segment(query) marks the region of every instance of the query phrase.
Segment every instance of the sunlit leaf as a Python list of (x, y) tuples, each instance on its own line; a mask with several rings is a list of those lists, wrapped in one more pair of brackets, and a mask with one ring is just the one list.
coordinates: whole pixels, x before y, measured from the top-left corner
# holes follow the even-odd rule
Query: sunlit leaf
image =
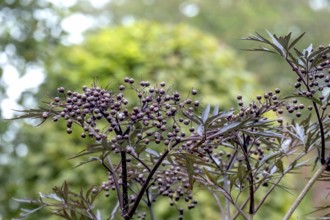
[(282, 143), (281, 142), (281, 147), (284, 152), (286, 153), (288, 150), (292, 141), (292, 140), (288, 138), (289, 139), (284, 139)]
[(25, 199), (21, 198), (12, 198), (12, 199), (21, 203), (32, 203), (30, 204), (34, 203), (38, 203), (40, 201), (33, 200), (35, 199), (23, 198)]
[(158, 152), (152, 149), (148, 148), (146, 148), (145, 151), (150, 154), (156, 157), (159, 157), (160, 156)]
[(59, 196), (54, 193), (48, 194), (44, 194), (40, 192), (39, 191), (39, 196), (42, 198), (52, 199), (60, 202), (63, 202), (63, 199), (59, 197)]
[(102, 216), (100, 211), (98, 208), (96, 215), (96, 220), (102, 220)]
[(214, 107), (212, 115), (214, 116), (218, 115), (219, 111), (219, 105), (215, 105), (215, 107)]
[(304, 49), (302, 53), (303, 53), (303, 54), (306, 58), (312, 54), (313, 48), (313, 44), (311, 44), (305, 49)]
[(205, 108), (202, 115), (202, 122), (205, 123), (209, 115), (210, 109), (210, 104), (208, 104)]
[(274, 49), (278, 50), (279, 52), (282, 56), (286, 56), (286, 51), (282, 44), (279, 42), (276, 36), (276, 35), (271, 34), (267, 29), (266, 31), (271, 38), (274, 45), (275, 45)]

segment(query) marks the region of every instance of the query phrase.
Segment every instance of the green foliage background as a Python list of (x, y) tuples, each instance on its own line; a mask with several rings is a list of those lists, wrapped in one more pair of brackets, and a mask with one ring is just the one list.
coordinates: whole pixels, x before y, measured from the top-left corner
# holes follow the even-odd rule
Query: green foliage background
[(125, 76), (133, 77), (137, 80), (146, 80), (156, 82), (166, 81), (176, 90), (188, 95), (192, 88), (198, 89), (201, 94), (208, 94), (205, 98), (205, 103), (219, 104), (221, 106), (233, 106), (236, 95), (240, 93), (253, 95), (256, 91), (255, 86), (255, 77), (250, 73), (244, 70), (244, 63), (237, 59), (235, 51), (211, 35), (205, 34), (198, 30), (184, 24), (174, 25), (143, 21), (129, 25), (103, 29), (95, 33), (91, 33), (82, 45), (60, 48), (57, 57), (67, 56), (67, 59), (51, 59), (48, 65), (50, 74), (49, 81), (44, 84), (48, 89), (57, 87), (61, 81), (61, 85), (79, 88), (83, 84), (90, 85), (92, 78), (104, 85), (117, 86)]
[[(132, 76), (139, 80), (166, 81), (173, 84), (173, 89), (188, 93), (192, 87), (199, 90), (204, 103), (219, 104), (224, 107), (231, 107), (237, 94), (248, 94), (251, 98), (263, 88), (289, 87), (290, 69), (282, 64), (276, 57), (243, 52), (240, 48), (249, 48), (249, 44), (238, 40), (250, 33), (261, 32), (268, 29), (275, 33), (282, 34), (291, 31), (295, 34), (307, 32), (304, 43), (310, 42), (327, 44), (330, 30), (326, 29), (330, 23), (328, 8), (313, 9), (311, 0), (274, 1), (252, 0), (254, 1), (210, 0), (202, 1), (114, 0), (100, 8), (92, 7), (90, 3), (78, 1), (75, 5), (67, 7), (44, 1), (33, 1), (14, 0), (0, 2), (0, 16), (2, 24), (0, 28), (0, 52), (8, 57), (7, 61), (0, 61), (0, 95), (1, 101), (7, 97), (7, 86), (4, 80), (2, 71), (5, 65), (13, 65), (24, 76), (27, 64), (35, 64), (44, 67), (47, 78), (38, 95), (29, 90), (23, 94), (19, 103), (26, 107), (26, 100), (32, 97), (39, 102), (53, 94), (58, 86), (63, 86), (73, 89), (78, 88), (95, 80), (104, 86), (116, 87), (123, 76)], [(49, 192), (52, 187), (66, 180), (79, 190), (80, 185), (89, 186), (107, 179), (102, 171), (97, 171), (94, 166), (72, 169), (80, 161), (67, 159), (84, 148), (78, 139), (67, 136), (61, 128), (50, 123), (32, 129), (31, 124), (37, 123), (29, 121), (28, 123), (4, 121), (0, 110), (0, 185), (0, 219), (10, 219), (18, 214), (19, 204), (10, 198), (35, 197), (38, 192)], [(61, 27), (61, 20), (75, 13), (82, 13), (94, 19), (96, 24), (85, 36), (86, 40), (80, 45), (71, 45), (66, 42), (68, 34)], [(274, 215), (273, 219), (280, 218), (294, 196), (282, 191), (277, 190), (271, 205), (260, 218)], [(217, 208), (210, 208), (213, 202), (208, 195), (202, 194), (199, 208), (192, 211), (189, 219), (193, 217), (210, 219), (212, 215), (217, 219)], [(198, 7), (198, 14), (192, 17), (186, 16), (183, 12), (186, 5), (194, 5)], [(164, 210), (165, 202), (161, 202), (158, 209), (163, 219), (169, 219), (173, 210)], [(22, 143), (29, 148), (28, 156), (20, 157), (18, 152)], [(305, 202), (298, 215), (308, 212), (311, 208), (310, 200)], [(52, 19), (35, 15), (39, 11), (49, 11)], [(48, 218), (46, 212), (42, 212), (33, 217), (40, 219)], [(290, 180), (289, 187), (295, 188), (294, 180)], [(132, 20), (140, 22), (127, 25)], [(7, 48), (15, 48), (13, 53)], [(203, 200), (206, 207), (201, 206)], [(31, 103), (36, 106), (36, 102)]]

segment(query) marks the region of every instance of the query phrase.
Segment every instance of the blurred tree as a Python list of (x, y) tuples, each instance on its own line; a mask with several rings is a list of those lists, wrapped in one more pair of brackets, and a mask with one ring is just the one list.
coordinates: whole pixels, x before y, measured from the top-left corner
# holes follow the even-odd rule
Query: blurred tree
[[(13, 89), (8, 90), (8, 85), (11, 78), (18, 78), (37, 66), (41, 65), (42, 61), (47, 55), (59, 42), (59, 38), (65, 34), (60, 27), (60, 19), (67, 10), (60, 10), (51, 3), (46, 1), (23, 1), (7, 0), (0, 3), (0, 76), (0, 95), (1, 103), (0, 117), (3, 118), (4, 111), (8, 111), (8, 94), (13, 93)], [(3, 186), (0, 190), (0, 219), (10, 219), (13, 213), (17, 213), (18, 204), (10, 199), (21, 190), (28, 190), (35, 182), (27, 180), (32, 174), (36, 176), (35, 170), (28, 172), (24, 169), (24, 162), (20, 159), (28, 153), (27, 140), (20, 135), (22, 131), (22, 123), (18, 122), (10, 123), (7, 121), (2, 120), (0, 124), (0, 184)], [(24, 101), (28, 103), (28, 97), (31, 97), (31, 93), (27, 92), (24, 97)], [(33, 79), (35, 75), (32, 70), (30, 71), (29, 80)], [(19, 95), (11, 98), (20, 99)], [(41, 80), (35, 80), (35, 87), (37, 87), (37, 81)], [(33, 143), (29, 142), (29, 145)]]
[(162, 22), (180, 23), (181, 22), (195, 26), (218, 37), (225, 43), (235, 49), (238, 57), (244, 57), (247, 64), (247, 69), (255, 73), (260, 80), (262, 85), (266, 88), (270, 87), (275, 79), (280, 83), (287, 87), (287, 80), (290, 76), (284, 73), (288, 68), (280, 60), (270, 56), (264, 56), (262, 60), (257, 54), (240, 52), (241, 48), (249, 48), (249, 43), (241, 41), (239, 39), (255, 32), (264, 32), (265, 29), (269, 29), (272, 33), (285, 34), (292, 31), (295, 36), (305, 31), (307, 33), (303, 40), (306, 44), (306, 48), (308, 42), (315, 42), (315, 44), (328, 44), (330, 31), (323, 28), (330, 25), (330, 16), (328, 10), (330, 6), (328, 1), (306, 0), (297, 0), (287, 1), (283, 0), (275, 1), (258, 1), (260, 0), (246, 1), (220, 0), (219, 1), (207, 0), (202, 1), (196, 0), (171, 0), (167, 1), (155, 0), (112, 0), (106, 9), (112, 12), (112, 21), (115, 23), (126, 23), (141, 19), (147, 19)]
[(55, 53), (56, 57), (66, 57), (66, 59), (52, 59), (48, 66), (49, 74), (49, 79), (45, 84), (47, 88), (55, 88), (61, 81), (64, 86), (79, 87), (83, 84), (90, 84), (92, 77), (104, 84), (114, 85), (125, 76), (159, 82), (166, 80), (173, 83), (173, 90), (188, 91), (195, 87), (203, 94), (207, 94), (206, 102), (223, 106), (229, 106), (233, 104), (237, 94), (241, 93), (253, 95), (256, 90), (254, 77), (244, 70), (244, 63), (236, 58), (235, 52), (229, 47), (212, 36), (201, 32), (184, 24), (176, 25), (163, 25), (147, 21), (135, 23), (131, 25), (105, 29), (95, 33), (91, 33), (83, 44), (60, 49), (59, 54)]
[[(248, 94), (253, 94), (252, 89), (256, 84), (251, 75), (244, 71), (244, 63), (235, 58), (235, 52), (212, 36), (206, 35), (195, 29), (185, 25), (162, 25), (150, 22), (140, 22), (133, 25), (105, 29), (90, 33), (83, 45), (63, 46), (53, 51), (45, 61), (48, 77), (41, 89), (43, 93), (38, 97), (42, 100), (46, 94), (55, 92), (57, 87), (62, 86), (73, 89), (85, 84), (90, 84), (95, 78), (100, 85), (106, 86), (110, 82), (109, 87), (118, 86), (120, 77), (129, 76), (159, 82), (166, 79), (167, 82), (173, 82), (173, 90), (188, 91), (194, 88), (200, 89), (202, 94), (213, 94), (204, 101), (220, 104), (227, 106), (234, 103), (234, 95), (243, 90)], [(9, 163), (3, 170), (14, 170), (1, 179), (5, 193), (2, 199), (3, 218), (8, 218), (17, 215), (18, 204), (10, 198), (15, 197), (34, 197), (37, 192), (50, 192), (50, 188), (61, 184), (65, 179), (78, 190), (82, 185), (89, 186), (102, 182), (102, 178), (107, 179), (105, 172), (93, 170), (93, 166), (70, 170), (78, 161), (66, 159), (80, 151), (79, 147), (80, 143), (77, 138), (70, 139), (51, 123), (41, 129), (27, 129), (28, 125), (15, 124), (21, 129), (10, 129), (12, 139), (8, 139), (13, 150), (11, 159), (17, 161)], [(24, 154), (19, 160), (15, 160), (15, 153), (21, 150), (28, 151), (28, 155)], [(59, 146), (57, 140), (62, 140)], [(39, 216), (45, 216), (42, 212)]]
[[(54, 162), (55, 158), (67, 157), (77, 151), (70, 148), (65, 148), (70, 151), (64, 155), (56, 151), (56, 146), (47, 147), (52, 141), (45, 143), (45, 138), (58, 138), (59, 134), (50, 135), (55, 129), (51, 126), (47, 129), (30, 131), (32, 121), (27, 125), (20, 122), (11, 122), (2, 119), (10, 117), (12, 108), (20, 109), (35, 106), (34, 96), (45, 76), (44, 63), (59, 44), (71, 44), (68, 32), (72, 27), (67, 28), (67, 20), (77, 13), (84, 5), (75, 8), (76, 1), (12, 0), (2, 0), (0, 4), (0, 114), (1, 121), (0, 126), (0, 182), (2, 186), (0, 190), (0, 219), (10, 219), (18, 213), (18, 203), (10, 198), (15, 197), (22, 197), (33, 188), (34, 193), (41, 191), (47, 191), (52, 186), (61, 184), (64, 179), (68, 179), (73, 177), (64, 177), (58, 181), (64, 167), (71, 168), (76, 162)], [(78, 175), (74, 180), (79, 182), (83, 175)], [(55, 164), (55, 166), (48, 165)]]

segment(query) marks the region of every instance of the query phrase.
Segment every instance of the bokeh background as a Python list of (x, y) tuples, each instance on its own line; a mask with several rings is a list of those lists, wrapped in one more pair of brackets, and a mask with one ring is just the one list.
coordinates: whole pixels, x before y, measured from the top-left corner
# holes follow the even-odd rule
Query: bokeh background
[[(37, 121), (5, 121), (16, 114), (12, 109), (23, 109), (37, 107), (41, 102), (54, 94), (57, 87), (62, 86), (72, 89), (80, 88), (84, 84), (89, 85), (96, 80), (100, 85), (114, 87), (126, 76), (157, 82), (165, 80), (177, 90), (188, 93), (191, 88), (199, 89), (203, 103), (220, 104), (221, 108), (229, 108), (234, 105), (236, 95), (241, 94), (248, 100), (263, 91), (271, 90), (278, 87), (289, 94), (292, 87), (290, 80), (295, 78), (289, 68), (280, 58), (273, 55), (248, 52), (241, 49), (255, 47), (251, 42), (239, 40), (256, 32), (265, 33), (266, 29), (279, 35), (291, 32), (295, 37), (306, 31), (305, 36), (298, 47), (305, 48), (311, 43), (328, 45), (330, 40), (330, 1), (324, 0), (190, 0), (10, 0), (0, 0), (0, 187), (0, 219), (10, 219), (17, 216), (22, 205), (11, 198), (37, 197), (39, 192), (51, 192), (51, 188), (60, 185), (65, 180), (78, 189), (82, 186), (88, 187), (106, 180), (106, 175), (92, 166), (72, 169), (80, 161), (67, 159), (83, 149), (83, 143), (77, 138), (67, 136), (63, 130), (64, 125), (45, 124), (41, 127), (33, 127)], [(281, 219), (308, 176), (308, 169), (302, 171), (303, 175), (291, 177), (285, 181), (289, 191), (278, 189), (271, 197), (265, 208), (256, 219)], [(198, 208), (188, 215), (186, 219), (219, 219), (218, 211), (212, 199), (200, 190)], [(299, 219), (305, 219), (304, 214), (312, 211), (314, 207), (326, 202), (324, 190), (320, 185), (315, 187), (296, 213)], [(168, 201), (161, 201), (155, 209), (161, 219), (176, 219), (176, 212), (168, 208)], [(50, 217), (44, 210), (29, 219), (59, 219), (55, 217)]]

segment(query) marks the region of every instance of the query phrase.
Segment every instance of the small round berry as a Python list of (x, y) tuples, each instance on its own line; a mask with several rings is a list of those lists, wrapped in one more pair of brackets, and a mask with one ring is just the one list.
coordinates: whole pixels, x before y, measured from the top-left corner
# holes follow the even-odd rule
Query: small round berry
[(192, 90), (192, 95), (196, 95), (197, 94), (197, 90), (195, 89)]
[(71, 134), (72, 133), (72, 129), (71, 128), (67, 128), (66, 130), (68, 134)]
[(119, 88), (120, 91), (122, 91), (126, 88), (125, 87), (124, 85), (120, 85)]
[(49, 112), (43, 112), (42, 114), (42, 118), (47, 119), (49, 116)]
[(64, 93), (65, 91), (64, 87), (60, 87), (56, 90), (60, 93)]

